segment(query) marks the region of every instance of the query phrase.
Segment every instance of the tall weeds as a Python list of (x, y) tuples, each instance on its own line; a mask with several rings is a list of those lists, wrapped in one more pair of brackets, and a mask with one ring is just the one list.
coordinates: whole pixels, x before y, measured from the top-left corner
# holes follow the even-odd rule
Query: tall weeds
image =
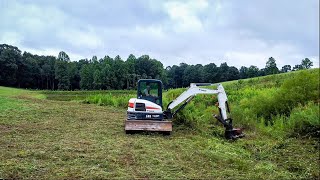
[[(231, 107), (232, 114), (228, 115), (233, 118), (235, 124), (250, 130), (258, 130), (264, 133), (279, 137), (290, 136), (314, 136), (319, 134), (320, 125), (319, 118), (319, 69), (311, 69), (313, 70), (302, 71), (285, 74), (269, 76), (223, 83), (226, 90)], [(195, 129), (202, 130), (210, 124), (218, 125), (212, 117), (212, 114), (218, 113), (217, 108), (213, 106), (217, 100), (208, 96), (198, 96), (176, 117), (175, 121), (179, 124), (183, 123)], [(178, 96), (181, 90), (174, 90), (168, 93), (169, 98)]]
[[(319, 135), (320, 128), (319, 117), (319, 69), (309, 70), (282, 74), (223, 83), (227, 93), (232, 113), (228, 115), (234, 119), (235, 126), (240, 126), (250, 130), (259, 131), (276, 137), (295, 136), (312, 136)], [(209, 133), (221, 132), (222, 126), (213, 118), (212, 114), (219, 114), (218, 109), (214, 106), (218, 99), (213, 95), (197, 95), (173, 120), (175, 126), (182, 126), (203, 132), (208, 132), (209, 127), (216, 127)], [(132, 91), (117, 93), (111, 93), (103, 94), (96, 94), (88, 97), (84, 102), (117, 107), (126, 108), (129, 99), (136, 96)], [(163, 99), (163, 107), (165, 110), (168, 104), (187, 89), (182, 88), (180, 89), (171, 89), (164, 92)]]

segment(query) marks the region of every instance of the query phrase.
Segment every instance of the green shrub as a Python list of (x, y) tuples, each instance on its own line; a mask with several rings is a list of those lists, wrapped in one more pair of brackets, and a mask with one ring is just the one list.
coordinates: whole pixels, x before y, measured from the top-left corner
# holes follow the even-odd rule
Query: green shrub
[(125, 108), (127, 107), (129, 99), (135, 96), (132, 94), (121, 93), (117, 94), (109, 93), (107, 94), (99, 94), (88, 96), (84, 101), (85, 103), (96, 104), (103, 106), (111, 106)]
[[(270, 135), (275, 138), (282, 138), (290, 136), (298, 137), (299, 136), (315, 137), (319, 137), (320, 133), (320, 125), (319, 118), (320, 120), (319, 109), (319, 105), (316, 103), (310, 102), (304, 106), (300, 105), (292, 110), (290, 116), (277, 115), (272, 118), (273, 122), (272, 126), (265, 126), (265, 123), (258, 123), (258, 127), (260, 131), (266, 134)], [(260, 118), (260, 122), (265, 122), (264, 118)]]
[(245, 102), (243, 108), (248, 108), (252, 109), (253, 113), (256, 114), (257, 118), (263, 117), (267, 121), (273, 122), (271, 117), (278, 115), (282, 115), (289, 116), (292, 109), (300, 104), (303, 105), (310, 101), (317, 101), (318, 95), (318, 85), (317, 78), (315, 74), (308, 73), (304, 71), (301, 71), (290, 78), (284, 81), (283, 85), (279, 88), (274, 88), (264, 89), (258, 92), (258, 94)]
[(306, 136), (319, 137), (320, 135), (320, 125), (319, 104), (311, 102), (308, 103), (308, 104), (304, 106), (300, 106), (292, 110), (290, 117), (288, 119), (288, 126), (286, 130), (287, 131), (289, 132), (289, 135), (296, 136)]
[(235, 127), (237, 127), (239, 126), (248, 130), (255, 130), (258, 121), (257, 117), (253, 114), (251, 110), (247, 108), (243, 109), (239, 106), (236, 105), (232, 105), (231, 108), (232, 113), (232, 117), (234, 120), (233, 122)]

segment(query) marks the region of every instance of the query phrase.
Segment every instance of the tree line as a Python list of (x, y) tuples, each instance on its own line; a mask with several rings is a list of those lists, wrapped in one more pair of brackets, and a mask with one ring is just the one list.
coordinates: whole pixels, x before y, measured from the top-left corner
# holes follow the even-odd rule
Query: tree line
[(143, 55), (137, 58), (131, 53), (125, 61), (119, 55), (113, 58), (108, 56), (98, 59), (95, 55), (90, 59), (82, 59), (78, 61), (70, 61), (68, 54), (62, 51), (56, 56), (45, 56), (35, 55), (28, 52), (21, 52), (17, 47), (5, 44), (0, 44), (0, 85), (23, 88), (58, 90), (76, 90), (80, 89), (85, 90), (126, 89), (134, 89), (138, 79), (158, 79), (162, 80), (166, 88), (173, 88), (186, 87), (192, 82), (208, 82), (213, 83), (248, 78), (312, 68), (313, 64), (308, 58), (303, 59), (300, 64), (294, 66), (286, 65), (279, 69), (276, 64), (276, 60), (272, 57), (267, 60), (265, 68), (260, 69), (254, 65), (247, 67), (243, 66), (239, 69), (224, 62), (218, 66), (214, 63), (203, 65), (199, 64), (195, 65), (190, 65), (182, 63), (164, 68), (160, 61), (151, 58), (147, 55)]

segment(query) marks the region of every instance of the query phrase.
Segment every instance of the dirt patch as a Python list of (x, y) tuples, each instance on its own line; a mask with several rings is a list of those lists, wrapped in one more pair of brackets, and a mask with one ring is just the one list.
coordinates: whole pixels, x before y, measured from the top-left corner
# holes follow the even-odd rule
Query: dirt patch
[(0, 124), (0, 133), (7, 132), (11, 131), (12, 127), (8, 125), (4, 125)]
[(42, 103), (46, 100), (36, 98), (34, 97), (30, 94), (20, 94), (22, 95), (14, 96), (14, 98), (15, 98), (23, 100), (27, 100), (35, 103)]
[(133, 153), (128, 152), (126, 154), (125, 152), (122, 156), (122, 162), (124, 163), (121, 163), (127, 166), (130, 166), (135, 164), (135, 160), (132, 154)]

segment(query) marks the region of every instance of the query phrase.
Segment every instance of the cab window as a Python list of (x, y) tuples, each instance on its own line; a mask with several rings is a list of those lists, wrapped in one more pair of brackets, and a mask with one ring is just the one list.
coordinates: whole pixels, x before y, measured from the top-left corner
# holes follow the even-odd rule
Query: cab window
[(158, 92), (159, 87), (158, 83), (146, 82), (141, 82), (140, 85), (140, 90), (139, 95), (142, 96), (148, 96), (159, 97), (159, 90)]
[(155, 103), (161, 106), (162, 106), (161, 94), (158, 93), (161, 93), (161, 88), (162, 88), (160, 83), (158, 82), (148, 82), (141, 81), (140, 83), (139, 81), (138, 94), (138, 98), (140, 99), (144, 99)]

